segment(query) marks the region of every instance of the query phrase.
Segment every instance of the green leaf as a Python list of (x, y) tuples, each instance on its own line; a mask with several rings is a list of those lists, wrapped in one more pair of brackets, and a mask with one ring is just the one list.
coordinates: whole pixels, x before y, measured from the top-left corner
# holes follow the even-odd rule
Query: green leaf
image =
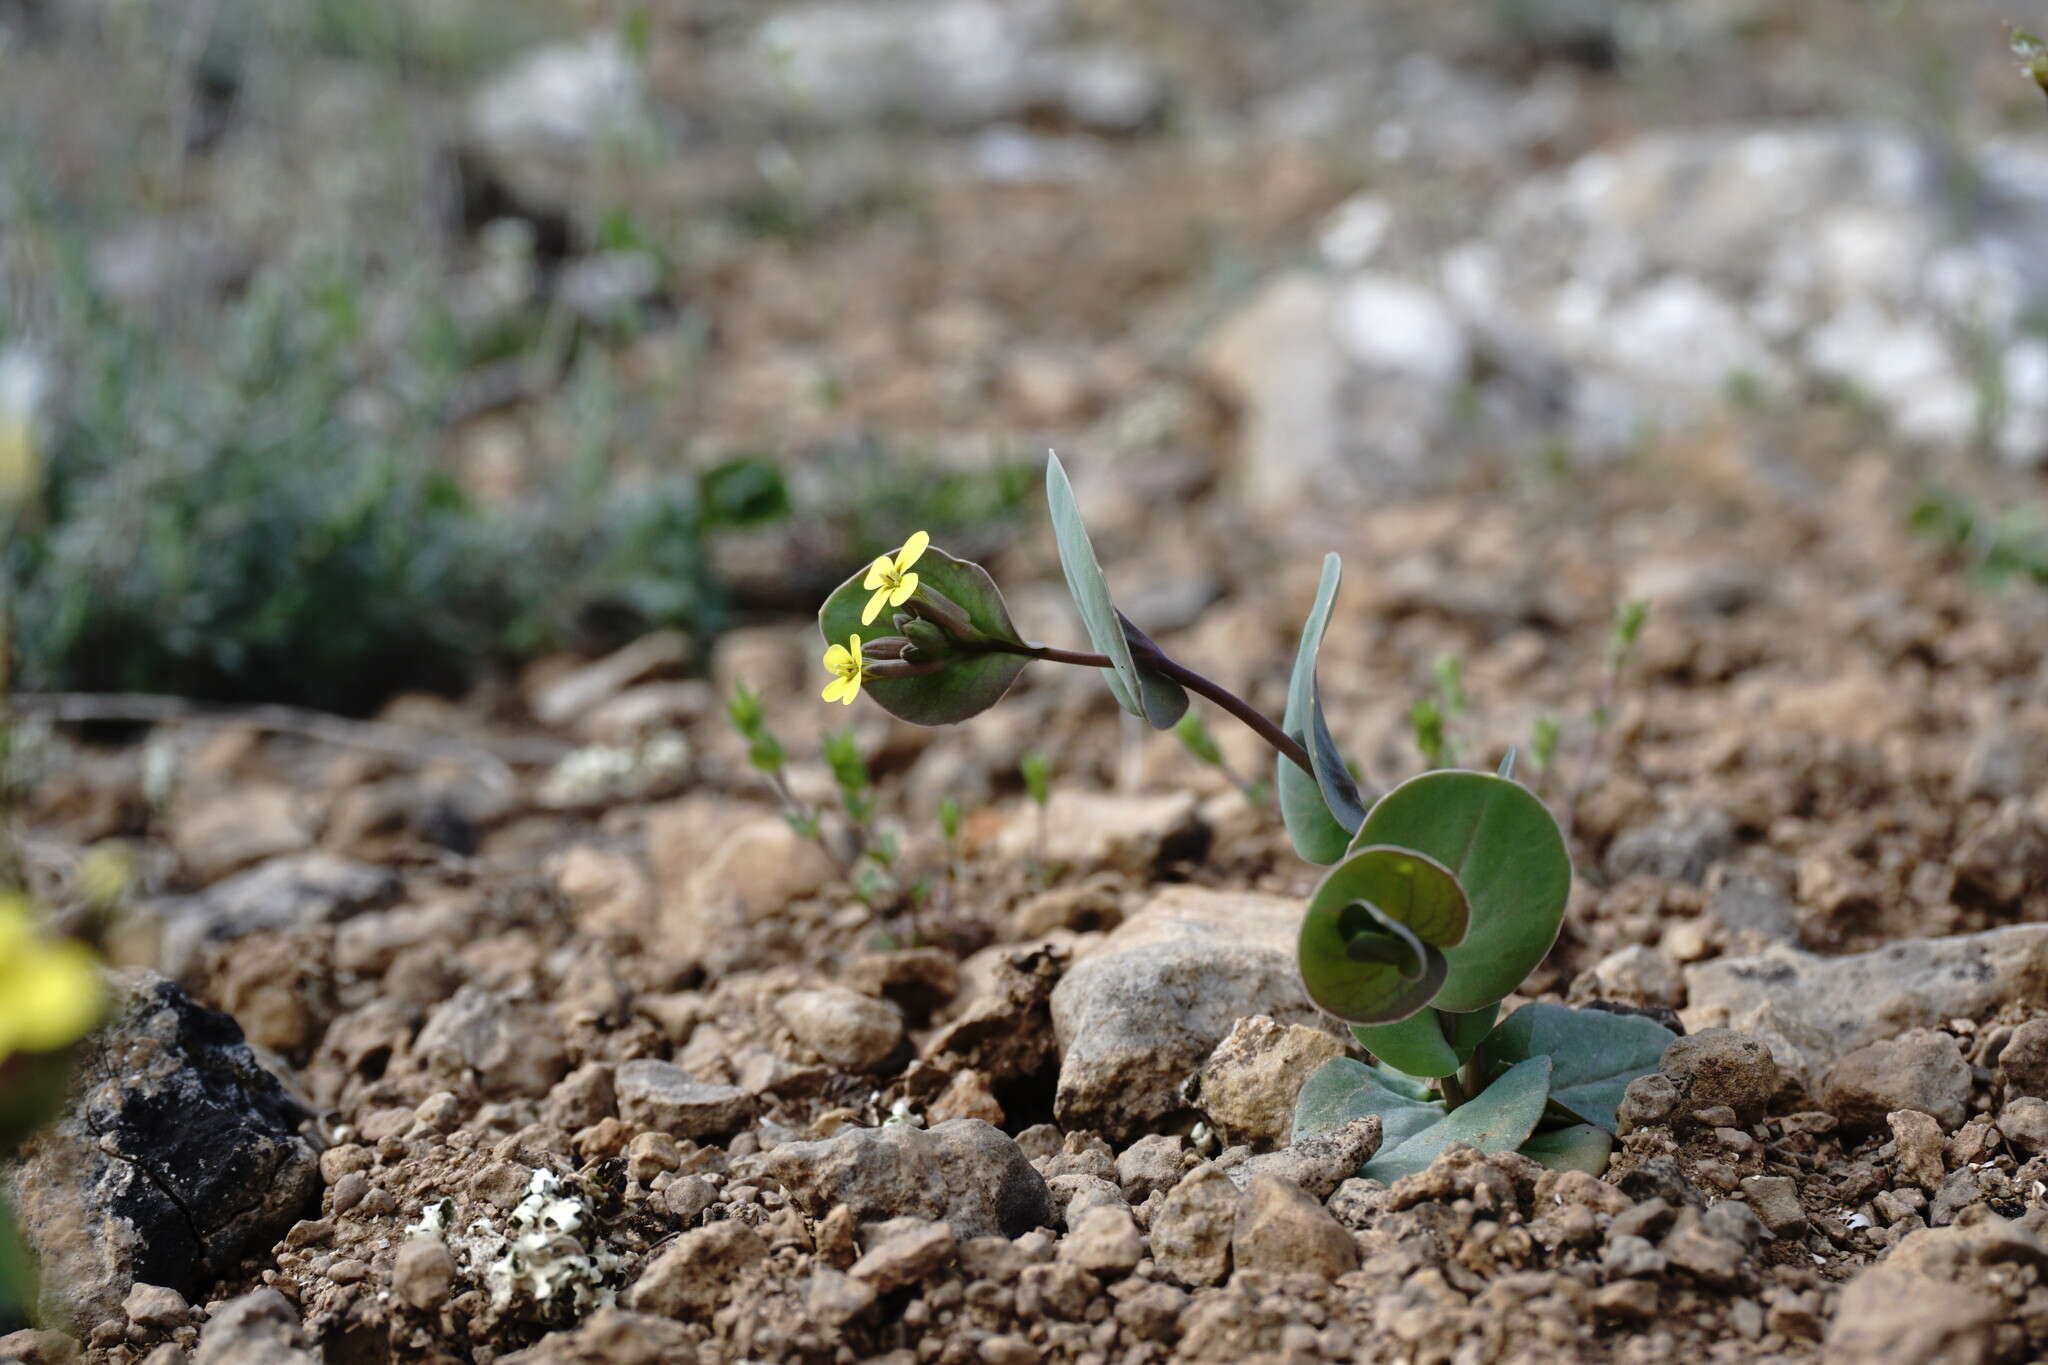
[(1319, 1008), (1350, 1023), (1378, 1024), (1406, 1019), (1427, 1005), (1442, 985), (1447, 965), (1443, 950), (1465, 938), (1469, 917), (1464, 895), (1455, 878), (1437, 861), (1404, 848), (1376, 847), (1357, 850), (1326, 874), (1307, 905), (1298, 939), (1298, 963), (1306, 991)]
[(1440, 1120), (1397, 1144), (1384, 1141), (1377, 1156), (1361, 1168), (1360, 1175), (1390, 1183), (1426, 1168), (1452, 1143), (1466, 1143), (1487, 1154), (1517, 1150), (1529, 1139), (1543, 1113), (1549, 1085), (1550, 1061), (1538, 1056), (1519, 1063), (1488, 1086), (1486, 1090)]
[(1156, 730), (1172, 730), (1187, 712), (1189, 704), (1187, 693), (1180, 684), (1146, 666), (1142, 660), (1161, 653), (1151, 639), (1119, 610), (1116, 615), (1131, 649), (1140, 680), (1140, 697), (1145, 719)]
[(1088, 635), (1096, 651), (1108, 656), (1114, 666), (1103, 675), (1119, 705), (1132, 715), (1147, 716), (1140, 698), (1143, 688), (1128, 641), (1099, 566), (1066, 473), (1056, 453), (1048, 452), (1046, 477), (1048, 506), (1064, 575)]
[(1293, 1130), (1295, 1140), (1334, 1130), (1355, 1119), (1372, 1113), (1382, 1120), (1382, 1150), (1390, 1148), (1442, 1121), (1446, 1115), (1441, 1105), (1431, 1102), (1404, 1077), (1392, 1076), (1349, 1057), (1326, 1062), (1298, 1091)]
[(1536, 1134), (1517, 1149), (1525, 1156), (1548, 1168), (1559, 1171), (1576, 1170), (1597, 1176), (1605, 1171), (1615, 1144), (1613, 1135), (1593, 1124), (1578, 1124)]
[(1469, 1013), (1494, 1004), (1515, 989), (1548, 952), (1557, 935), (1569, 893), (1571, 863), (1555, 820), (1535, 796), (1514, 782), (1478, 772), (1448, 770), (1426, 773), (1398, 786), (1377, 803), (1354, 838), (1353, 848), (1393, 844), (1432, 856), (1457, 879), (1471, 908), (1470, 932), (1446, 953), (1450, 969), (1445, 985), (1433, 1002), (1438, 1009)]
[[(1434, 1078), (1452, 1074), (1468, 1061), (1495, 1022), (1498, 1004), (1473, 1013), (1457, 1014), (1428, 1008), (1400, 1022), (1371, 1026), (1354, 1026), (1352, 1031), (1362, 1045), (1379, 1060), (1411, 1076)], [(1444, 1020), (1451, 1021), (1450, 1036), (1446, 1036)]]
[(1283, 818), (1297, 853), (1309, 861), (1327, 864), (1342, 858), (1352, 834), (1363, 820), (1363, 804), (1332, 739), (1321, 708), (1316, 681), (1317, 657), (1341, 577), (1341, 559), (1334, 552), (1325, 557), (1316, 597), (1302, 629), (1281, 728), (1310, 753), (1313, 777), (1284, 756), (1276, 758), (1276, 789)]
[(1384, 1129), (1380, 1151), (1358, 1174), (1389, 1183), (1424, 1169), (1451, 1143), (1466, 1143), (1488, 1153), (1516, 1150), (1528, 1141), (1544, 1111), (1550, 1068), (1548, 1058), (1533, 1058), (1510, 1069), (1478, 1096), (1448, 1115), (1440, 1105), (1420, 1101), (1394, 1087), (1381, 1072), (1347, 1057), (1327, 1063), (1303, 1087), (1297, 1098), (1293, 1135), (1297, 1139), (1331, 1130), (1366, 1114), (1379, 1115)]
[[(912, 677), (868, 679), (862, 690), (888, 713), (914, 724), (932, 726), (963, 721), (996, 704), (1030, 660), (1021, 655), (985, 650), (964, 650), (949, 657), (939, 671)], [(958, 559), (931, 545), (914, 565), (922, 588), (928, 586), (961, 607), (974, 627), (987, 638), (1023, 645), (993, 579), (978, 564)], [(873, 592), (861, 586), (867, 570), (865, 565), (829, 596), (819, 611), (820, 631), (828, 644), (845, 644), (854, 633), (869, 641), (895, 632), (887, 612), (866, 628), (859, 619)], [(914, 600), (896, 611), (909, 611), (916, 605)]]
[(1629, 1081), (1656, 1070), (1661, 1055), (1677, 1035), (1646, 1017), (1546, 1004), (1522, 1006), (1493, 1030), (1484, 1043), (1488, 1059), (1503, 1063), (1514, 1063), (1541, 1054), (1553, 1059), (1551, 1102), (1574, 1119), (1615, 1133), (1617, 1108)]

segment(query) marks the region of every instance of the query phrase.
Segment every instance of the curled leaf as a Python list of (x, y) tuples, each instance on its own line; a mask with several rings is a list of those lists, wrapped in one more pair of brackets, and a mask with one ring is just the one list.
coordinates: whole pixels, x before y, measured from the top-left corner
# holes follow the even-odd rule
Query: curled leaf
[(1444, 949), (1464, 939), (1469, 916), (1463, 893), (1450, 873), (1433, 859), (1406, 849), (1378, 846), (1354, 852), (1327, 874), (1308, 904), (1298, 939), (1298, 964), (1307, 994), (1324, 1011), (1353, 1024), (1383, 1024), (1404, 1019), (1428, 1005), (1443, 984), (1447, 967)]

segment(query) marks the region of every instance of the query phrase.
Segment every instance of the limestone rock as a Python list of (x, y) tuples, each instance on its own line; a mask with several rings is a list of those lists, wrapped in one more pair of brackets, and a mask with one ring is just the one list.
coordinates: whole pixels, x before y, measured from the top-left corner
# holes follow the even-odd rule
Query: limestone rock
[(619, 1064), (613, 1078), (620, 1116), (628, 1122), (678, 1138), (697, 1139), (725, 1136), (744, 1126), (752, 1116), (753, 1098), (742, 1088), (696, 1081), (675, 1064), (653, 1059), (638, 1059)]
[(399, 881), (391, 871), (316, 851), (279, 856), (190, 895), (157, 898), (147, 904), (163, 924), (159, 958), (165, 974), (177, 980), (196, 967), (201, 949), (208, 943), (224, 942), (257, 932), (339, 923), (390, 904), (398, 895)]
[(1916, 1110), (1932, 1115), (1946, 1129), (1954, 1129), (1965, 1120), (1971, 1089), (1971, 1071), (1953, 1037), (1927, 1029), (1915, 1029), (1895, 1038), (1874, 1043), (1848, 1054), (1828, 1070), (1822, 1084), (1822, 1103), (1846, 1125), (1859, 1129), (1880, 1128), (1893, 1110)]
[(1379, 1151), (1384, 1126), (1378, 1115), (1364, 1115), (1330, 1131), (1298, 1139), (1279, 1151), (1254, 1156), (1227, 1171), (1230, 1179), (1242, 1189), (1256, 1177), (1272, 1177), (1294, 1184), (1317, 1200), (1325, 1200)]
[(728, 1296), (732, 1283), (743, 1271), (767, 1258), (769, 1247), (759, 1234), (744, 1223), (725, 1219), (685, 1233), (646, 1266), (625, 1297), (628, 1308), (675, 1317), (707, 1317)]
[(1779, 1064), (1805, 1083), (1815, 1081), (1834, 1061), (1869, 1043), (1955, 1018), (1987, 1016), (2011, 1000), (2048, 998), (2048, 925), (2020, 924), (1969, 935), (1898, 942), (1867, 953), (1830, 958), (1779, 945), (1753, 957), (1716, 959), (1686, 969), (1689, 1004), (1681, 1015), (1689, 1031), (1724, 1025), (1765, 1038)]
[(1321, 1025), (1322, 1019), (1302, 990), (1294, 957), (1301, 906), (1292, 898), (1169, 886), (1106, 938), (1100, 949), (1071, 968), (1051, 994), (1052, 1018), (1062, 1057), (1054, 1110), (1063, 1127), (1095, 1129), (1117, 1140), (1156, 1127), (1156, 1122), (1180, 1109), (1182, 1085), (1242, 1017), (1264, 1015), (1281, 1024)]
[(1239, 1019), (1209, 1058), (1201, 1073), (1200, 1107), (1226, 1141), (1268, 1148), (1285, 1142), (1291, 1131), (1296, 1098), (1302, 1085), (1325, 1063), (1345, 1055), (1345, 1044), (1324, 1029), (1282, 1024), (1262, 1015)]
[(1129, 1273), (1146, 1253), (1145, 1241), (1129, 1211), (1123, 1207), (1099, 1206), (1087, 1210), (1077, 1221), (1069, 1218), (1071, 1230), (1058, 1250), (1059, 1259), (1103, 1278), (1117, 1278)]
[[(1164, 862), (1199, 857), (1208, 847), (1208, 829), (1199, 816), (1197, 796), (1187, 791), (1152, 795), (1127, 795), (1056, 787), (1045, 810), (1044, 860), (1076, 868), (1121, 870), (1136, 875), (1147, 875)], [(1022, 804), (994, 842), (997, 856), (1023, 861), (1039, 857), (1037, 808)]]
[[(1741, 1122), (1752, 1122), (1760, 1116), (1780, 1083), (1780, 1072), (1770, 1049), (1763, 1041), (1726, 1029), (1710, 1028), (1692, 1032), (1671, 1042), (1659, 1059), (1659, 1073), (1672, 1079), (1680, 1091), (1679, 1109), (1694, 1110), (1724, 1105), (1734, 1110)], [(1624, 1098), (1636, 1092), (1633, 1082)]]
[(1998, 1058), (1998, 1072), (2005, 1085), (2007, 1095), (2048, 1098), (2048, 1017), (2037, 1017), (2017, 1025)]
[(466, 985), (430, 1015), (413, 1044), (414, 1057), (426, 1068), (473, 1081), (492, 1098), (541, 1097), (568, 1071), (568, 1060), (555, 1028), (538, 1006), (502, 993)]
[(909, 1216), (946, 1222), (960, 1240), (989, 1236), (1014, 1237), (1053, 1223), (1056, 1213), (1051, 1191), (1015, 1142), (985, 1121), (963, 1118), (922, 1129), (902, 1124), (849, 1129), (822, 1141), (786, 1143), (766, 1155), (764, 1166), (812, 1216), (821, 1216), (837, 1205), (847, 1205), (862, 1222)]
[(264, 1288), (247, 1293), (216, 1308), (201, 1332), (192, 1365), (316, 1365), (321, 1357), (303, 1347), (298, 1315), (291, 1302), (274, 1289)]
[(1210, 1162), (1189, 1172), (1168, 1194), (1151, 1220), (1150, 1241), (1159, 1270), (1169, 1279), (1192, 1288), (1218, 1283), (1227, 1274), (1239, 1192), (1226, 1174)]
[(865, 1253), (848, 1271), (850, 1277), (882, 1294), (923, 1282), (935, 1274), (954, 1258), (957, 1243), (951, 1227), (947, 1223), (908, 1219), (910, 1226), (898, 1228)]
[(872, 1070), (886, 1060), (902, 1041), (904, 1029), (903, 1015), (895, 1006), (842, 987), (829, 987), (793, 992), (777, 1000), (776, 1011), (800, 1041), (833, 1065), (856, 1071)]
[(1236, 1209), (1231, 1244), (1235, 1264), (1241, 1269), (1256, 1269), (1281, 1274), (1306, 1272), (1329, 1280), (1358, 1268), (1358, 1248), (1350, 1235), (1317, 1200), (1294, 1184), (1271, 1176), (1256, 1176), (1247, 1185)]

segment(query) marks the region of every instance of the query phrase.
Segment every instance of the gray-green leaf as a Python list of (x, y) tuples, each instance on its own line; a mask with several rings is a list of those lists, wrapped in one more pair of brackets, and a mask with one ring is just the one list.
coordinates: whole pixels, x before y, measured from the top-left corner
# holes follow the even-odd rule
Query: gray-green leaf
[(1613, 1133), (1617, 1127), (1616, 1111), (1629, 1081), (1653, 1071), (1675, 1035), (1663, 1026), (1643, 1017), (1541, 1003), (1522, 1006), (1496, 1027), (1483, 1044), (1489, 1061), (1512, 1064), (1540, 1054), (1552, 1058), (1551, 1102), (1573, 1118)]
[(1364, 815), (1362, 801), (1343, 763), (1322, 713), (1316, 682), (1317, 657), (1341, 577), (1341, 561), (1334, 552), (1325, 557), (1316, 597), (1303, 627), (1293, 667), (1282, 729), (1308, 751), (1315, 773), (1305, 773), (1284, 755), (1276, 759), (1276, 789), (1283, 818), (1297, 853), (1311, 862), (1330, 864), (1342, 857)]
[(1107, 656), (1114, 666), (1103, 675), (1119, 705), (1132, 715), (1146, 716), (1141, 699), (1143, 684), (1087, 532), (1066, 473), (1056, 453), (1047, 452), (1047, 501), (1064, 575), (1086, 631), (1096, 651)]

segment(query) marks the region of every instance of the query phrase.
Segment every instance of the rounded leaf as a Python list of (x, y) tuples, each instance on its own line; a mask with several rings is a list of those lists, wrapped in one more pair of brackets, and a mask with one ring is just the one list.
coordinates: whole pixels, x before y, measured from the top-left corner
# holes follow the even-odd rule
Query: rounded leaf
[[(959, 722), (982, 712), (1000, 700), (1030, 660), (1025, 656), (998, 651), (965, 649), (947, 658), (938, 671), (911, 677), (866, 679), (862, 690), (891, 715), (915, 724), (930, 726)], [(992, 639), (1023, 645), (992, 577), (977, 564), (958, 559), (931, 545), (916, 562), (921, 588), (933, 589), (960, 607), (977, 630)], [(891, 633), (883, 627), (890, 612), (870, 627), (863, 627), (859, 616), (873, 593), (861, 585), (867, 570), (865, 565), (829, 596), (819, 612), (820, 630), (828, 644), (843, 644), (856, 633), (872, 638)], [(915, 599), (900, 610), (914, 608)]]
[(1617, 1128), (1617, 1109), (1629, 1082), (1656, 1069), (1664, 1051), (1676, 1036), (1661, 1024), (1640, 1016), (1532, 1002), (1516, 1010), (1484, 1040), (1488, 1060), (1508, 1065), (1534, 1055), (1547, 1055), (1554, 1061), (1551, 1103), (1576, 1120), (1614, 1133)]
[(1516, 989), (1548, 952), (1560, 928), (1570, 886), (1571, 862), (1558, 826), (1540, 800), (1517, 783), (1477, 771), (1445, 770), (1426, 773), (1398, 786), (1375, 804), (1353, 842), (1354, 849), (1393, 844), (1431, 856), (1455, 877), (1470, 908), (1470, 927), (1462, 942), (1446, 950), (1449, 968), (1444, 988), (1432, 1003), (1439, 1009), (1468, 1013), (1494, 1004)]
[(1331, 869), (1310, 899), (1298, 939), (1298, 964), (1307, 994), (1324, 1011), (1353, 1024), (1380, 1024), (1405, 1019), (1427, 1005), (1443, 985), (1447, 966), (1443, 949), (1464, 939), (1469, 912), (1456, 879), (1436, 860), (1404, 848), (1374, 847), (1357, 850)]
[(1616, 1142), (1612, 1135), (1595, 1124), (1578, 1124), (1534, 1134), (1519, 1149), (1521, 1154), (1550, 1169), (1559, 1171), (1578, 1170), (1597, 1177), (1605, 1171)]

